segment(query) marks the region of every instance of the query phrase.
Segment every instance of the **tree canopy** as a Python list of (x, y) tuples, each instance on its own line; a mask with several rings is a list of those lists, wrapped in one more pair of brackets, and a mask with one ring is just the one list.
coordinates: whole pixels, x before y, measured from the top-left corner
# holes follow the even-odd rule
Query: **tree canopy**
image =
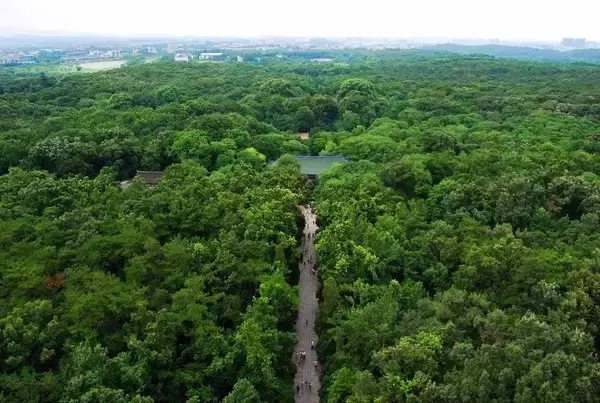
[[(299, 238), (303, 224), (297, 205), (314, 201), (320, 229), (316, 237), (319, 279), (318, 353), (323, 365), (322, 399), (327, 402), (512, 402), (594, 402), (600, 395), (600, 234), (600, 66), (519, 61), (479, 56), (403, 52), (344, 64), (312, 64), (294, 60), (260, 64), (156, 62), (95, 73), (58, 76), (24, 74), (17, 67), (0, 71), (0, 401), (38, 402), (291, 402), (298, 289)], [(350, 161), (321, 173), (316, 184), (306, 182), (293, 155), (342, 155)], [(137, 170), (164, 170), (164, 177), (153, 188), (136, 179), (123, 189), (118, 182), (133, 178)], [(297, 132), (310, 132), (308, 141)]]

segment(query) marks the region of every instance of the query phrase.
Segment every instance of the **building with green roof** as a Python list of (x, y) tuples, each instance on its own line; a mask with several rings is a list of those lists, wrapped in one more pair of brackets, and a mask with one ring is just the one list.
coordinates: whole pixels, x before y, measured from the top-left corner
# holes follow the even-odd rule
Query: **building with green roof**
[(306, 176), (310, 179), (315, 179), (319, 174), (325, 170), (329, 169), (333, 164), (339, 163), (343, 164), (349, 161), (342, 156), (338, 155), (325, 155), (323, 156), (295, 156), (295, 157), (299, 164), (301, 169), (301, 173)]

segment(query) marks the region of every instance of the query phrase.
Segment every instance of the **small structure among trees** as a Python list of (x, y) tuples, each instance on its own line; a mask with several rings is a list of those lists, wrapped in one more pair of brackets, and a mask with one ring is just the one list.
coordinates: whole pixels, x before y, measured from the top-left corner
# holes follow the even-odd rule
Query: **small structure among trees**
[(307, 175), (308, 179), (316, 179), (319, 174), (325, 170), (331, 168), (334, 164), (338, 163), (343, 164), (349, 161), (345, 157), (338, 155), (326, 155), (324, 156), (295, 156), (300, 166), (302, 175)]
[[(139, 177), (147, 186), (151, 187), (155, 187), (164, 175), (164, 171), (142, 171), (138, 170), (136, 173), (136, 177)], [(120, 188), (128, 188), (131, 184), (132, 180), (127, 180), (120, 182)]]
[(149, 187), (153, 187), (157, 185), (160, 180), (164, 175), (164, 171), (139, 171), (138, 169), (136, 176), (146, 183)]

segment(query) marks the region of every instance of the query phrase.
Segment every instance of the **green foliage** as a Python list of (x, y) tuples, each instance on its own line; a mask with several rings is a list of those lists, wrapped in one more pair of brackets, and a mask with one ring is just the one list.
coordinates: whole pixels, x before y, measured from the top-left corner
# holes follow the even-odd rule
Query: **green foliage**
[[(368, 53), (358, 50), (341, 55), (349, 64), (307, 64), (300, 60), (323, 56), (317, 52), (287, 52), (289, 62), (184, 64), (160, 62), (95, 73), (58, 77), (1, 69), (0, 82), (0, 401), (178, 402), (288, 402), (293, 400), (295, 325), (298, 307), (299, 204), (314, 200), (320, 227), (316, 237), (319, 278), (318, 352), (323, 368), (321, 398), (328, 402), (566, 402), (594, 402), (600, 394), (600, 365), (597, 360), (600, 331), (600, 179), (599, 67), (399, 51)], [(308, 186), (293, 155), (315, 154), (342, 154), (351, 161), (324, 172)], [(138, 170), (165, 170), (164, 178), (152, 189), (139, 180), (122, 189), (118, 181), (132, 178)], [(311, 133), (306, 141), (298, 132)]]
[[(157, 188), (150, 190), (137, 181), (126, 189), (119, 189), (113, 172), (104, 171), (93, 179), (83, 178), (60, 179), (45, 172), (14, 169), (0, 178), (3, 235), (1, 239), (3, 318), (0, 322), (1, 388), (6, 399), (28, 401), (80, 400), (85, 401), (183, 401), (197, 397), (200, 401), (230, 399), (290, 401), (293, 367), (289, 361), (294, 345), (293, 327), (298, 307), (297, 291), (289, 284), (291, 268), (296, 266), (297, 206), (303, 186), (298, 167), (285, 161), (268, 169), (263, 155), (250, 148), (228, 165), (211, 173), (192, 159), (171, 166)], [(251, 381), (252, 385), (234, 384), (243, 377)]]
[[(599, 323), (595, 305), (598, 236), (597, 183), (598, 162), (594, 143), (598, 122), (578, 118), (592, 109), (557, 109), (546, 100), (555, 99), (558, 92), (541, 94), (533, 85), (548, 79), (543, 74), (563, 74), (557, 66), (457, 58), (446, 62), (473, 72), (504, 66), (506, 72), (493, 84), (481, 76), (464, 80), (428, 59), (420, 66), (431, 71), (413, 72), (415, 82), (396, 76), (397, 60), (371, 74), (386, 82), (375, 87), (357, 77), (344, 81), (338, 94), (341, 114), (338, 126), (352, 132), (317, 132), (310, 140), (311, 151), (342, 153), (354, 162), (321, 175), (314, 195), (321, 225), (317, 240), (320, 278), (323, 282), (319, 329), (319, 352), (324, 364), (324, 399), (329, 402), (408, 401), (594, 401), (600, 390), (599, 365), (596, 358)], [(386, 91), (389, 108), (384, 117), (373, 120), (370, 114), (378, 115), (377, 96)], [(565, 67), (577, 83), (585, 75)], [(584, 94), (583, 84), (572, 84), (568, 89)], [(509, 89), (514, 92), (512, 98), (496, 92)]]
[(259, 395), (249, 381), (245, 379), (240, 379), (234, 386), (232, 392), (222, 401), (225, 403), (257, 403), (261, 401)]

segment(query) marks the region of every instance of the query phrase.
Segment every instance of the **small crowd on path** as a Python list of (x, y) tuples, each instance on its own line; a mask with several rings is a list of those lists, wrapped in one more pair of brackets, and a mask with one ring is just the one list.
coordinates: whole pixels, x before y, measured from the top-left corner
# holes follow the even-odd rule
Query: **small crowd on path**
[[(314, 238), (317, 231), (315, 211), (312, 206), (305, 205), (303, 209), (305, 220), (304, 238), (301, 249), (302, 255), (302, 260), (299, 266), (301, 273), (305, 273), (301, 276), (300, 287), (308, 287), (309, 293), (301, 293), (301, 304), (297, 326), (304, 322), (304, 329), (297, 328), (298, 334), (298, 348), (294, 356), (294, 360), (297, 367), (296, 384), (295, 383), (296, 402), (300, 403), (315, 402), (319, 401), (318, 391), (320, 387), (319, 380), (319, 365), (317, 360), (316, 349), (317, 341), (312, 327), (318, 306), (316, 298), (317, 282), (316, 257), (314, 253)], [(310, 275), (306, 277), (306, 269), (310, 269)]]

